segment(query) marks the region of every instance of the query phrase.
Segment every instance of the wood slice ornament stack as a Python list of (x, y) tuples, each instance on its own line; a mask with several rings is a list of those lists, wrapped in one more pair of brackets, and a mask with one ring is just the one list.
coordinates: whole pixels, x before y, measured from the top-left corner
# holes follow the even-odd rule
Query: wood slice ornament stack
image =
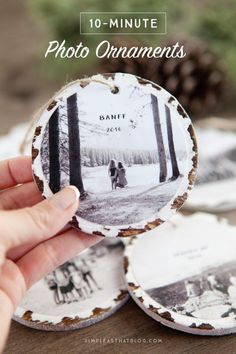
[(190, 333), (201, 335), (222, 335), (236, 332), (236, 240), (235, 236), (236, 226), (229, 225), (225, 220), (219, 220), (216, 216), (202, 213), (198, 213), (191, 216), (185, 217), (177, 215), (158, 230), (158, 237), (155, 236), (156, 231), (149, 232), (146, 238), (139, 236), (128, 241), (125, 253), (124, 266), (129, 292), (137, 304), (150, 316), (159, 322), (169, 327)]
[(225, 118), (210, 118), (207, 120), (203, 120), (196, 130), (199, 144), (199, 158), (198, 177), (193, 192), (184, 207), (192, 211), (205, 211), (215, 213), (224, 212), (236, 209), (236, 194), (231, 192), (236, 190), (236, 124), (235, 120), (228, 120)]
[(24, 325), (37, 329), (51, 331), (63, 331), (82, 328), (92, 325), (110, 316), (120, 308), (129, 298), (122, 269), (123, 253), (124, 246), (122, 242), (117, 239), (106, 239), (75, 257), (61, 266), (38, 282), (28, 291), (20, 305), (17, 309), (14, 316), (14, 320)]
[(34, 178), (44, 197), (49, 197), (67, 185), (75, 185), (80, 190), (80, 206), (73, 219), (71, 225), (89, 234), (113, 237), (124, 237), (140, 234), (151, 230), (170, 218), (183, 204), (192, 188), (195, 179), (197, 163), (197, 151), (196, 140), (190, 118), (175, 98), (159, 86), (130, 74), (111, 74), (97, 75), (90, 78), (75, 81), (61, 89), (37, 117), (38, 121), (32, 148)]

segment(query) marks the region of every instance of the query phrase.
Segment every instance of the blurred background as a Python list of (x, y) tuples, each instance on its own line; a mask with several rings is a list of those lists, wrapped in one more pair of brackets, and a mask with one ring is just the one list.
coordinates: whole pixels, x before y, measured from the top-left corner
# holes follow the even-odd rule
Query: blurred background
[[(18, 122), (30, 120), (34, 111), (58, 89), (66, 82), (92, 73), (120, 71), (133, 73), (158, 83), (177, 97), (194, 120), (215, 115), (234, 119), (236, 108), (236, 33), (235, 28), (236, 2), (232, 0), (227, 0), (223, 2), (219, 0), (212, 1), (208, 0), (192, 1), (186, 0), (175, 2), (168, 0), (121, 0), (117, 1), (103, 0), (44, 0), (9, 0), (0, 2), (0, 42), (1, 46), (0, 57), (1, 70), (0, 75), (0, 90), (1, 118), (0, 135), (5, 133)], [(59, 59), (44, 59), (44, 53), (48, 45), (48, 41), (54, 39), (61, 40), (66, 39), (68, 45), (72, 45), (81, 41), (92, 49), (97, 43), (104, 39), (108, 39), (117, 46), (168, 45), (177, 41), (185, 46), (187, 54), (185, 58), (181, 60), (168, 59), (96, 60), (93, 55), (89, 55), (89, 60)], [(80, 11), (167, 11), (168, 34), (156, 36), (108, 36), (79, 36), (79, 15)]]
[[(160, 0), (121, 0), (117, 1), (103, 0), (99, 1), (95, 0), (9, 0), (0, 2), (0, 96), (1, 114), (0, 137), (0, 159), (2, 159), (19, 154), (19, 147), (35, 112), (63, 85), (72, 80), (100, 72), (128, 72), (156, 82), (177, 97), (192, 119), (197, 133), (200, 161), (196, 186), (186, 204), (189, 209), (216, 212), (236, 209), (236, 195), (231, 192), (236, 189), (236, 32), (235, 28), (236, 8), (236, 0), (214, 0), (184, 0), (180, 1)], [(167, 11), (167, 35), (147, 36), (117, 35), (107, 36), (79, 35), (79, 12), (152, 12)], [(117, 47), (128, 46), (168, 46), (177, 43), (185, 46), (186, 56), (182, 59), (116, 59), (110, 60), (98, 59), (93, 55), (96, 45), (106, 38)], [(44, 55), (50, 40), (66, 41), (68, 47), (82, 42), (91, 49), (88, 59), (64, 59), (50, 57), (45, 60)], [(33, 134), (31, 130), (27, 152), (30, 153), (30, 144)]]
[[(220, 214), (228, 219), (232, 223), (236, 223), (236, 175), (236, 27), (235, 23), (236, 13), (236, 0), (184, 0), (180, 1), (162, 0), (9, 0), (0, 0), (0, 105), (1, 109), (0, 140), (0, 160), (19, 154), (19, 148), (34, 113), (63, 85), (71, 80), (100, 72), (129, 72), (153, 81), (162, 86), (178, 98), (192, 119), (197, 132), (200, 161), (197, 182), (185, 206), (187, 213), (194, 211), (205, 211)], [(118, 46), (166, 46), (178, 41), (180, 45), (184, 44), (187, 54), (184, 59), (122, 60), (97, 60), (90, 54), (89, 60), (57, 59), (53, 58), (45, 59), (44, 54), (50, 40), (65, 40), (68, 46), (81, 42), (92, 49), (105, 38)], [(113, 12), (149, 12), (167, 11), (167, 35), (147, 36), (79, 36), (79, 15), (80, 11)], [(15, 347), (23, 337), (27, 340), (33, 338), (16, 327), (15, 335), (10, 336), (12, 346)]]

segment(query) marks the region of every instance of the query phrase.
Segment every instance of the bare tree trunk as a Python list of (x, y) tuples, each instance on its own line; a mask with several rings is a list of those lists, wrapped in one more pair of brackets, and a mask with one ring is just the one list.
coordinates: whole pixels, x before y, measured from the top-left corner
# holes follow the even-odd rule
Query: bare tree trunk
[(170, 155), (172, 167), (172, 176), (171, 178), (172, 180), (177, 179), (180, 174), (177, 161), (176, 156), (173, 138), (173, 134), (172, 127), (170, 111), (169, 107), (166, 104), (165, 106), (166, 116), (167, 128), (168, 142)]
[(81, 160), (80, 141), (79, 122), (79, 118), (77, 104), (77, 95), (73, 94), (72, 96), (68, 97), (67, 102), (67, 113), (68, 123), (69, 145), (69, 154), (70, 176), (70, 184), (76, 186), (79, 190), (82, 197), (85, 193), (82, 179)]
[(60, 172), (59, 151), (59, 112), (58, 107), (53, 113), (49, 121), (49, 186), (52, 192), (55, 193), (59, 191), (60, 189)]
[(160, 170), (160, 174), (159, 178), (160, 182), (164, 182), (166, 180), (167, 174), (167, 167), (165, 150), (162, 133), (160, 120), (158, 104), (158, 101), (156, 97), (157, 96), (151, 95), (151, 101), (153, 113), (154, 124), (156, 137), (158, 150), (159, 160)]

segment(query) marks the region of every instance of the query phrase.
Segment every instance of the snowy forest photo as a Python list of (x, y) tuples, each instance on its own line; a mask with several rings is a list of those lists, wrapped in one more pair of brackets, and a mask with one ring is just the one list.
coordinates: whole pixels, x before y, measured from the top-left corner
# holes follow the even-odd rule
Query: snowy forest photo
[[(99, 97), (100, 93), (96, 90), (96, 104), (92, 105), (87, 102), (84, 92), (76, 93), (61, 101), (60, 105), (53, 113), (44, 132), (41, 150), (41, 159), (43, 171), (51, 190), (55, 192), (70, 184), (75, 185), (80, 191), (80, 205), (77, 215), (89, 221), (100, 224), (113, 225), (121, 225), (135, 223), (154, 215), (169, 202), (176, 192), (185, 173), (187, 155), (182, 132), (173, 113), (167, 105), (153, 95), (143, 94), (142, 90), (128, 88), (128, 92), (120, 93), (116, 95), (112, 94), (107, 90), (107, 101), (104, 114), (104, 92), (102, 91), (103, 97)], [(134, 104), (123, 104), (127, 98)]]

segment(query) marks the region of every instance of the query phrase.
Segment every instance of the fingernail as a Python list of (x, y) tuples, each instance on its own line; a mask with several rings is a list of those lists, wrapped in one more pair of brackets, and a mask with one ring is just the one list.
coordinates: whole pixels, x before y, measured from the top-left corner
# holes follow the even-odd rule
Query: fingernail
[(78, 202), (80, 195), (80, 193), (78, 189), (74, 186), (69, 186), (54, 195), (49, 199), (49, 201), (52, 205), (61, 210), (65, 210), (77, 202)]

